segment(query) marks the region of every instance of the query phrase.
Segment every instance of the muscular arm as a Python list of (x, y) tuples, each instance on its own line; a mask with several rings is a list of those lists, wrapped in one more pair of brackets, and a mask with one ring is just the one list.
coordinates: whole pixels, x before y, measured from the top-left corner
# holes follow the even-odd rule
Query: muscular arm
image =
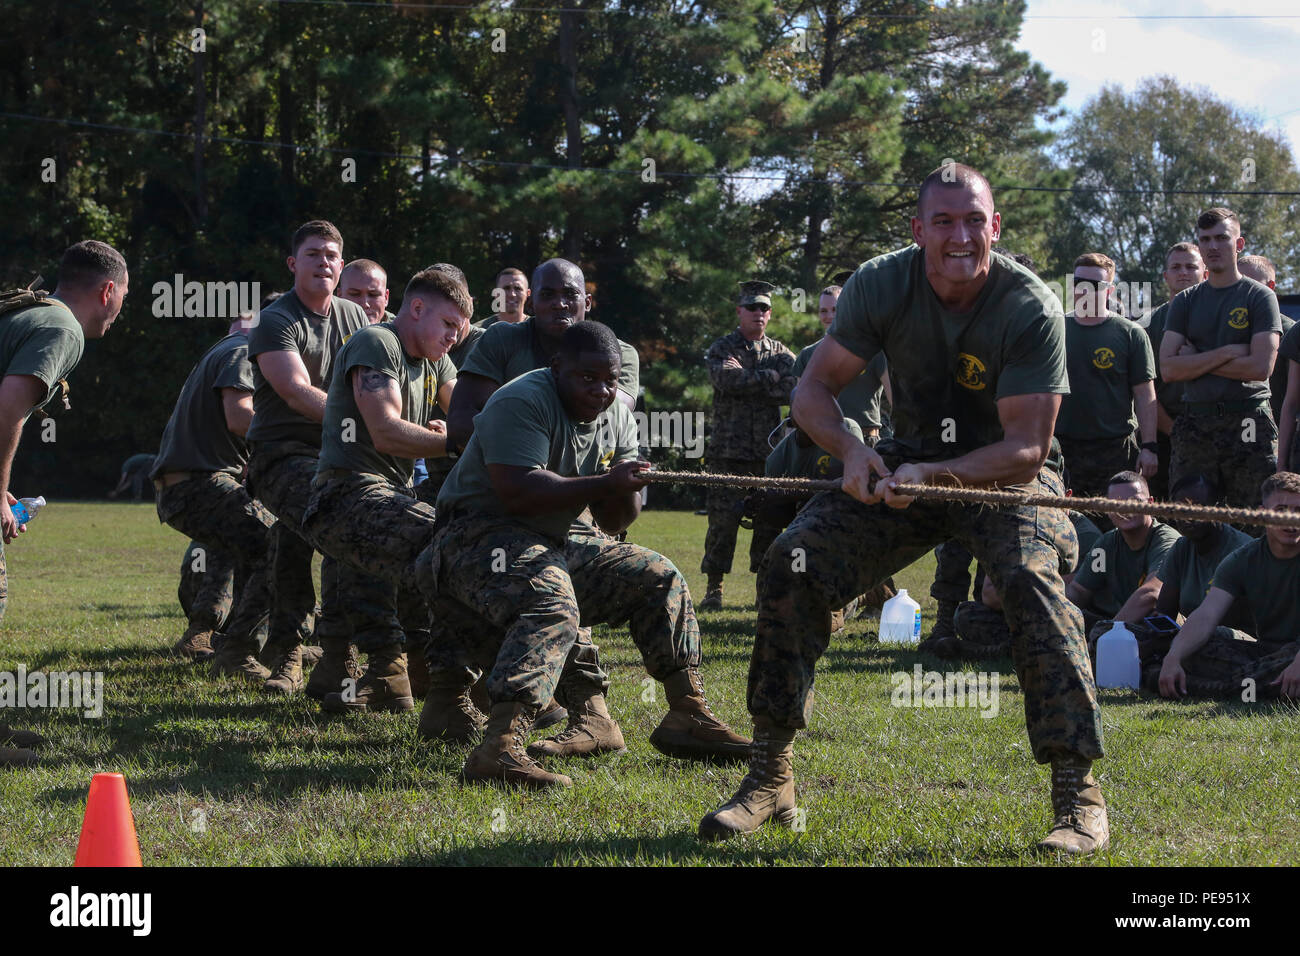
[(590, 503), (591, 512), (598, 526), (608, 534), (616, 535), (627, 529), (639, 516), (641, 508), (641, 497), (638, 489), (625, 494), (616, 494)]
[(242, 437), (246, 435), (251, 423), (254, 414), (253, 403), (253, 396), (251, 392), (233, 388), (221, 388), (221, 395), (223, 411), (227, 429), (234, 434)]
[(1186, 692), (1186, 682), (1182, 662), (1204, 646), (1231, 607), (1234, 597), (1224, 590), (1212, 586), (1204, 600), (1189, 616), (1174, 639), (1162, 665), (1159, 681), (1160, 694), (1167, 697), (1173, 697)]
[[(488, 473), (495, 492), (503, 503), (508, 514), (523, 516), (536, 515), (565, 510), (578, 510), (589, 504), (601, 527), (609, 533), (618, 533), (631, 523), (630, 519), (620, 527), (618, 519), (629, 514), (634, 518), (639, 512), (638, 490), (647, 483), (637, 476), (649, 467), (647, 462), (632, 461), (620, 463), (608, 472), (597, 476), (566, 478), (545, 469), (510, 465), (488, 464)], [(609, 523), (600, 517), (603, 512)], [(638, 498), (634, 504), (629, 498)]]
[(1153, 574), (1135, 590), (1116, 614), (1114, 619), (1126, 623), (1137, 623), (1154, 612), (1161, 589), (1161, 580)]
[(0, 525), (5, 542), (11, 540), (17, 532), (18, 526), (10, 510), (8, 489), (13, 462), (19, 442), (24, 418), (45, 396), (47, 388), (39, 378), (29, 375), (6, 375), (0, 382)]
[(473, 420), (499, 386), (491, 379), (471, 373), (464, 373), (456, 381), (457, 385), (451, 397), (450, 406), (447, 411), (447, 439), (463, 450), (474, 432)]
[(310, 377), (298, 352), (290, 350), (262, 352), (254, 358), (263, 376), (276, 392), (292, 410), (314, 422), (323, 422), (327, 394), (311, 384)]
[[(949, 461), (903, 466), (914, 470), (925, 482), (968, 486), (984, 486), (1022, 484), (1033, 480), (1046, 460), (1061, 396), (1056, 394), (1036, 393), (999, 399), (997, 404), (1004, 435), (1002, 440)], [(910, 482), (916, 480), (912, 474), (905, 479)]]
[(1268, 380), (1272, 374), (1277, 355), (1280, 334), (1271, 331), (1254, 334), (1250, 342), (1248, 355), (1232, 359), (1216, 369), (1214, 374), (1231, 379), (1251, 382)]
[(1297, 415), (1300, 415), (1300, 363), (1289, 361), (1287, 390), (1281, 410), (1278, 424), (1279, 434), (1278, 471), (1289, 471), (1290, 454), (1295, 432)]
[(1166, 330), (1162, 340), (1158, 362), (1161, 376), (1165, 382), (1190, 381), (1217, 370), (1231, 360), (1249, 355), (1250, 345), (1228, 345), (1210, 351), (1179, 355), (1179, 351), (1187, 342), (1186, 338), (1178, 333)]
[(436, 397), (437, 404), (445, 414), (449, 412), (453, 393), (458, 380), (453, 378), (439, 387)]
[(351, 370), (351, 382), (356, 403), (377, 451), (383, 454), (412, 459), (438, 457), (445, 454), (445, 433), (438, 422), (439, 430), (405, 421), (402, 417), (402, 397), (396, 380), (381, 372), (367, 366), (358, 366)]

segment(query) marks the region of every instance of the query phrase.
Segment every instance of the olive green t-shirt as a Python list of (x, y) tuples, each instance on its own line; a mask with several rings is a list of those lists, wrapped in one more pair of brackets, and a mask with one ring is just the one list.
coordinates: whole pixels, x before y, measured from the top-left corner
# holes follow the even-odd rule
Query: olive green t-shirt
[[(765, 464), (765, 475), (770, 476), (838, 479), (843, 473), (843, 462), (813, 443), (801, 448), (797, 441), (797, 432), (792, 432), (780, 441), (767, 458)], [(857, 421), (847, 416), (844, 420), (845, 426), (859, 441), (863, 441), (863, 432)]]
[[(844, 387), (836, 399), (846, 417), (854, 419), (864, 432), (882, 427), (881, 400), (883, 392), (882, 380), (888, 366), (884, 356), (880, 352), (856, 378)], [(802, 349), (796, 359), (792, 373), (800, 378), (810, 362), (819, 341)]]
[[(1277, 298), (1267, 286), (1252, 279), (1244, 277), (1226, 288), (1216, 289), (1207, 281), (1180, 292), (1169, 303), (1166, 331), (1181, 334), (1200, 352), (1207, 352), (1226, 345), (1241, 344), (1249, 345), (1254, 334), (1281, 331), (1280, 315)], [(1184, 401), (1190, 403), (1262, 400), (1269, 398), (1268, 381), (1245, 382), (1223, 377), (1212, 372), (1184, 383)]]
[(328, 469), (342, 469), (350, 472), (377, 475), (400, 487), (407, 487), (411, 484), (414, 459), (380, 453), (375, 447), (356, 401), (350, 372), (355, 368), (366, 367), (379, 371), (396, 382), (402, 397), (401, 418), (423, 428), (434, 416), (439, 388), (456, 377), (456, 369), (447, 355), (435, 362), (409, 355), (404, 349), (394, 325), (386, 322), (370, 326), (353, 334), (335, 356), (322, 428), (318, 474)]
[(1283, 335), (1279, 348), (1278, 362), (1289, 361), (1300, 362), (1300, 331), (1296, 331), (1300, 327), (1300, 323), (1292, 325), (1290, 329)]
[(1235, 603), (1244, 599), (1253, 628), (1246, 629), (1259, 641), (1279, 644), (1300, 640), (1300, 561), (1300, 557), (1283, 560), (1276, 558), (1269, 549), (1266, 536), (1237, 549), (1219, 564), (1212, 585), (1232, 595)]
[[(1216, 572), (1221, 562), (1238, 549), (1254, 541), (1252, 537), (1228, 525), (1222, 525), (1220, 539), (1208, 554), (1199, 553), (1191, 539), (1181, 536), (1169, 551), (1159, 575), (1165, 586), (1177, 586), (1179, 599), (1178, 612), (1185, 617), (1200, 606), (1213, 583)], [(1244, 628), (1250, 622), (1240, 612), (1239, 602), (1235, 602), (1224, 625)]]
[(1094, 522), (1086, 515), (1080, 512), (1068, 511), (1067, 516), (1075, 530), (1079, 549), (1079, 557), (1072, 571), (1077, 571), (1080, 565), (1099, 543), (1103, 534)]
[(336, 296), (332, 296), (328, 316), (317, 314), (308, 309), (292, 289), (261, 311), (248, 335), (248, 354), (253, 363), (254, 385), (254, 418), (247, 437), (251, 441), (298, 441), (319, 447), (321, 440), (321, 426), (292, 409), (263, 376), (255, 360), (262, 352), (293, 351), (298, 353), (307, 371), (311, 385), (322, 390), (329, 390), (334, 356), (353, 333), (370, 325), (363, 310), (354, 303)]
[(1160, 376), (1158, 358), (1168, 316), (1169, 303), (1167, 302), (1151, 313), (1150, 319), (1146, 332), (1153, 355), (1156, 359), (1156, 370), (1155, 387), (1157, 400), (1165, 409), (1171, 418), (1175, 418), (1183, 411), (1183, 382), (1167, 382)]
[(1000, 254), (992, 253), (990, 274), (973, 308), (963, 315), (947, 311), (926, 279), (924, 251), (913, 246), (864, 262), (843, 287), (829, 336), (868, 362), (884, 351), (893, 390), (893, 423), (896, 439), (912, 458), (944, 460), (999, 441), (1003, 435), (996, 402), (1005, 397), (1041, 393), (1068, 394), (1063, 311), (1050, 289), (1030, 271)]
[[(551, 362), (534, 331), (534, 321), (531, 317), (520, 323), (497, 322), (488, 327), (461, 368), (461, 373), (480, 375), (501, 385), (532, 370), (551, 366)], [(631, 345), (620, 340), (621, 364), (618, 385), (619, 390), (635, 399), (639, 394), (639, 355)]]
[(1147, 334), (1136, 323), (1119, 316), (1112, 316), (1096, 326), (1083, 326), (1070, 312), (1065, 319), (1067, 364), (1070, 392), (1062, 401), (1055, 428), (1056, 436), (1078, 440), (1121, 438), (1131, 435), (1137, 426), (1132, 388), (1155, 378), (1155, 364)]
[(239, 476), (248, 460), (248, 450), (245, 438), (230, 432), (225, 416), (222, 389), (229, 388), (250, 393), (254, 390), (252, 367), (247, 354), (247, 342), (244, 335), (238, 333), (225, 336), (208, 350), (187, 377), (164, 431), (150, 477), (173, 471), (221, 472)]
[[(1155, 520), (1143, 548), (1135, 551), (1128, 547), (1118, 529), (1111, 529), (1086, 553), (1081, 553), (1079, 568), (1075, 580), (1079, 585), (1093, 592), (1092, 604), (1104, 617), (1113, 617), (1138, 587), (1152, 574), (1159, 574), (1166, 556), (1180, 535), (1171, 527)], [(1099, 563), (1095, 552), (1099, 547), (1104, 558)]]
[[(541, 368), (529, 372), (497, 389), (476, 418), (473, 434), (437, 497), (436, 508), (506, 516), (507, 510), (492, 486), (487, 465), (493, 464), (545, 469), (563, 477), (587, 477), (608, 471), (615, 463), (638, 458), (638, 432), (633, 415), (616, 399), (593, 423), (577, 423), (564, 408), (551, 369)], [(583, 508), (575, 508), (529, 516), (513, 516), (515, 520), (561, 543)]]
[(30, 375), (41, 381), (46, 387), (45, 397), (23, 415), (23, 423), (37, 408), (43, 408), (57, 393), (60, 380), (69, 375), (79, 362), (84, 350), (84, 333), (72, 312), (61, 301), (50, 299), (41, 304), (11, 312), (0, 319), (0, 375)]
[[(1270, 398), (1275, 421), (1279, 420), (1287, 386), (1289, 373), (1288, 358), (1282, 354), (1279, 344), (1279, 354), (1276, 360), (1273, 373), (1269, 378)], [(1282, 341), (1286, 340), (1297, 323), (1287, 315), (1280, 313), (1279, 317), (1282, 325)], [(1294, 343), (1290, 348), (1293, 356), (1297, 347)]]

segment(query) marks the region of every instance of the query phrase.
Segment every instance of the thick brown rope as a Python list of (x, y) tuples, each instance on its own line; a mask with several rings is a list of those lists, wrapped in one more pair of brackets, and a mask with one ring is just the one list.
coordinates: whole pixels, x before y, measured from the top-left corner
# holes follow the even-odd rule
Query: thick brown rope
[[(922, 499), (943, 500), (994, 505), (1047, 507), (1091, 513), (1146, 514), (1156, 517), (1193, 521), (1212, 521), (1237, 524), (1294, 527), (1300, 524), (1300, 514), (1262, 509), (1217, 507), (1165, 502), (1141, 502), (1100, 497), (1088, 498), (1025, 494), (997, 489), (966, 488), (932, 485), (901, 484), (895, 489), (896, 493)], [(679, 483), (743, 489), (759, 489), (791, 494), (840, 490), (842, 480), (734, 475), (700, 472), (672, 472), (652, 469), (641, 476), (651, 483)]]

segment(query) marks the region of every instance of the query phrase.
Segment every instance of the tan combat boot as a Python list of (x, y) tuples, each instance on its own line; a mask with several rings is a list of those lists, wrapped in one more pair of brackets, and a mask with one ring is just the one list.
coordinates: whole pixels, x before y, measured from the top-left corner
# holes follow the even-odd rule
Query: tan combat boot
[(346, 686), (339, 691), (327, 694), (322, 701), (322, 708), (326, 711), (336, 713), (365, 712), (411, 712), (415, 707), (410, 687), (406, 659), (401, 644), (394, 642), (370, 650), (368, 654), (368, 666), (363, 676), (351, 687)]
[(359, 681), (363, 672), (354, 644), (347, 638), (322, 638), (321, 643), (324, 653), (320, 660), (313, 669), (305, 688), (306, 696), (322, 701), (329, 693), (342, 691), (345, 680)]
[(698, 832), (699, 839), (710, 842), (756, 831), (763, 823), (770, 821), (787, 826), (793, 825), (796, 814), (792, 764), (792, 744), (796, 730), (776, 727), (765, 718), (759, 716), (755, 721), (754, 739), (750, 751), (750, 769), (735, 795), (725, 804), (702, 819)]
[(537, 706), (510, 701), (493, 705), (483, 740), (470, 754), (461, 773), (463, 782), (497, 782), (533, 789), (573, 786), (571, 779), (563, 775), (550, 773), (525, 753), (524, 745), (538, 710)]
[(534, 730), (542, 730), (566, 720), (569, 715), (567, 710), (552, 697), (548, 703), (540, 710), (534, 725)]
[(721, 610), (723, 606), (723, 575), (709, 574), (706, 594), (703, 600), (696, 606), (696, 610)]
[(264, 683), (272, 673), (257, 660), (258, 649), (256, 641), (247, 637), (242, 638), (227, 636), (220, 649), (211, 660), (212, 669), (215, 676), (239, 676), (258, 683)]
[(36, 765), (39, 761), (37, 754), (28, 749), (0, 746), (0, 767), (7, 767), (30, 766)]
[(595, 693), (569, 712), (569, 722), (567, 728), (555, 736), (535, 742), (527, 748), (527, 753), (534, 758), (547, 757), (592, 756), (603, 753), (621, 753), (627, 749), (619, 726), (609, 714), (604, 697)]
[(35, 732), (20, 730), (4, 725), (0, 725), (0, 745), (13, 745), (14, 747), (28, 749), (42, 745), (46, 741), (43, 737)]
[(304, 685), (302, 645), (295, 645), (292, 649), (282, 654), (276, 662), (269, 677), (263, 685), (263, 689), (266, 693), (292, 695), (302, 690)]
[(214, 655), (212, 640), (214, 632), (209, 629), (201, 629), (191, 625), (180, 639), (173, 647), (174, 652), (187, 660), (196, 661), (203, 661), (210, 660)]
[(1090, 772), (1092, 762), (1076, 760), (1072, 761), (1053, 761), (1051, 796), (1055, 818), (1053, 828), (1046, 837), (1037, 844), (1037, 848), (1044, 851), (1062, 851), (1072, 854), (1085, 854), (1104, 849), (1109, 843), (1108, 817), (1105, 802), (1097, 783)]
[(424, 707), (417, 729), (417, 735), (421, 740), (458, 744), (470, 743), (483, 731), (487, 723), (487, 718), (475, 705), (470, 696), (469, 689), (464, 687), (448, 687), (431, 684), (425, 698)]
[(749, 756), (751, 741), (737, 734), (727, 725), (714, 715), (704, 693), (702, 681), (696, 668), (689, 667), (668, 676), (663, 682), (670, 709), (650, 738), (651, 744), (663, 754), (684, 759), (707, 759), (727, 761), (742, 761)]

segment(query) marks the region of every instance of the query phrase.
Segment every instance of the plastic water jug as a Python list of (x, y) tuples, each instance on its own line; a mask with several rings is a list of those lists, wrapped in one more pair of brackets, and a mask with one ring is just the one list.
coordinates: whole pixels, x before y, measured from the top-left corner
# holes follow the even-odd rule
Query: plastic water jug
[(17, 503), (11, 506), (11, 511), (16, 521), (21, 525), (29, 523), (47, 503), (43, 496), (21, 498)]
[(880, 621), (879, 638), (881, 642), (917, 643), (920, 639), (921, 625), (921, 614), (919, 604), (910, 598), (906, 589), (901, 589), (896, 596), (888, 600), (883, 606)]
[(1140, 681), (1140, 659), (1138, 643), (1132, 632), (1121, 622), (1116, 621), (1108, 631), (1099, 638), (1097, 646), (1097, 687), (1113, 688), (1122, 687), (1138, 689)]

